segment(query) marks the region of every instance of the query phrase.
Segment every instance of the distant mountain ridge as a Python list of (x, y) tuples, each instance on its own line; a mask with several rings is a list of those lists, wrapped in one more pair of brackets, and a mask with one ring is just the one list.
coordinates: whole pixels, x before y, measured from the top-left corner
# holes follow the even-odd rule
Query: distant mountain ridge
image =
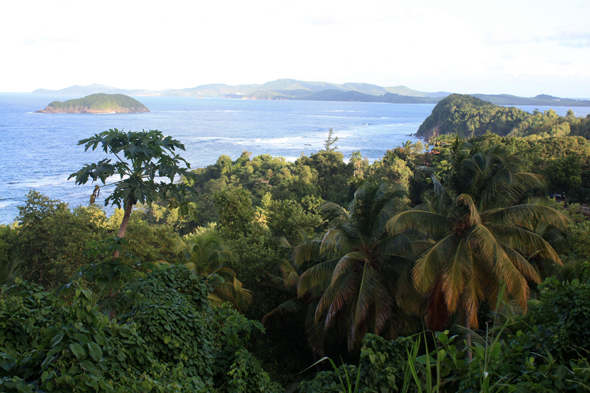
[[(384, 87), (366, 83), (351, 83), (337, 84), (326, 82), (301, 81), (294, 79), (280, 79), (260, 84), (244, 84), (238, 85), (216, 84), (209, 84), (183, 89), (169, 89), (158, 91), (142, 89), (131, 90), (105, 86), (100, 84), (85, 86), (76, 85), (59, 90), (37, 89), (32, 94), (73, 95), (83, 96), (96, 93), (123, 94), (133, 96), (219, 97), (230, 98), (277, 100), (353, 101), (366, 102), (403, 103), (436, 103), (453, 93), (446, 92), (423, 92), (411, 89), (405, 86)], [(505, 94), (496, 95), (478, 94), (471, 95), (497, 105), (512, 105), (590, 107), (590, 100), (579, 100), (555, 97), (545, 94), (541, 94), (534, 97), (521, 97)]]
[(216, 84), (209, 84), (183, 89), (170, 89), (159, 91), (155, 91), (143, 89), (121, 89), (100, 84), (94, 84), (87, 86), (76, 85), (59, 90), (39, 89), (34, 90), (32, 94), (51, 94), (78, 95), (102, 93), (142, 96), (189, 96), (216, 97), (231, 94), (244, 95), (267, 91), (287, 91), (304, 90), (310, 93), (327, 90), (354, 91), (371, 95), (381, 95), (388, 93), (417, 97), (444, 97), (452, 93), (444, 92), (422, 92), (403, 86), (385, 87), (364, 83), (353, 83), (337, 84), (325, 82), (317, 82), (301, 81), (293, 79), (281, 79), (261, 84), (244, 84), (238, 85)]
[(141, 90), (137, 89), (133, 90), (110, 87), (100, 84), (92, 84), (87, 86), (75, 85), (60, 90), (38, 89), (34, 90), (32, 94), (73, 95), (78, 95), (87, 96), (87, 95), (103, 93), (108, 94), (119, 94), (139, 96), (145, 96), (156, 95), (151, 93), (156, 93), (149, 90)]

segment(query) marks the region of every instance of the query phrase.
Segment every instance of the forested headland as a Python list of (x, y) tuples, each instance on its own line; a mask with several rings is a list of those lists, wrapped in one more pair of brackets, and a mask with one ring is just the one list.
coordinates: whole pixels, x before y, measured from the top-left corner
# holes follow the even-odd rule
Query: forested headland
[(431, 114), (418, 129), (417, 136), (428, 137), (449, 134), (456, 134), (463, 138), (470, 138), (490, 132), (502, 136), (518, 136), (522, 137), (536, 135), (541, 137), (576, 136), (582, 136), (586, 138), (590, 137), (590, 119), (576, 117), (571, 108), (565, 117), (558, 116), (556, 112), (550, 109), (544, 112), (535, 110), (532, 114), (515, 107), (508, 107), (496, 105), (473, 96), (454, 94), (443, 99), (436, 105)]
[[(590, 224), (587, 207), (590, 199), (590, 117), (558, 116), (553, 111), (528, 113), (515, 108), (499, 107), (470, 96), (451, 95), (440, 102), (417, 132), (429, 140), (395, 147), (372, 163), (357, 151), (346, 158), (338, 149), (338, 137), (330, 130), (322, 150), (289, 163), (283, 158), (244, 152), (236, 160), (224, 155), (208, 167), (193, 169), (182, 158), (183, 144), (156, 131), (126, 132), (112, 129), (79, 141), (88, 148), (104, 151), (104, 160), (83, 166), (72, 176), (78, 184), (97, 185), (89, 196), (93, 204), (74, 208), (31, 191), (14, 224), (0, 228), (0, 390), (18, 392), (124, 391), (151, 392), (364, 392), (587, 391), (590, 384)], [(105, 199), (99, 192), (107, 179), (116, 179), (116, 190)], [(119, 207), (109, 218), (99, 205), (103, 203)]]

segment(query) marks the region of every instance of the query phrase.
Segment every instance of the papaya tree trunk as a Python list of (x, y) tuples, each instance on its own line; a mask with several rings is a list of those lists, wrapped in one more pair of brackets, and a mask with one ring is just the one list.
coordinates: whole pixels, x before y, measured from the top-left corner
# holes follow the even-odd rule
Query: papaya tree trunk
[[(128, 199), (125, 204), (124, 216), (117, 235), (119, 238), (123, 238), (125, 235), (128, 224), (132, 210), (133, 206), (133, 203)], [(119, 252), (120, 251), (116, 250), (113, 255), (114, 259), (119, 257)]]
[[(124, 238), (128, 224), (132, 210), (133, 206), (132, 200), (128, 199), (125, 204), (125, 207), (123, 219), (119, 229), (118, 235), (116, 235), (120, 238)], [(116, 312), (114, 308), (110, 307), (108, 311), (108, 315), (109, 321), (116, 317)], [(119, 258), (119, 251), (115, 250), (113, 254), (113, 259)], [(109, 298), (113, 298), (114, 294), (111, 286), (109, 289)]]
[(123, 219), (119, 230), (118, 235), (119, 238), (123, 238), (125, 234), (128, 224), (130, 216), (132, 211), (133, 203), (130, 202), (132, 201), (127, 200), (125, 204), (125, 207)]

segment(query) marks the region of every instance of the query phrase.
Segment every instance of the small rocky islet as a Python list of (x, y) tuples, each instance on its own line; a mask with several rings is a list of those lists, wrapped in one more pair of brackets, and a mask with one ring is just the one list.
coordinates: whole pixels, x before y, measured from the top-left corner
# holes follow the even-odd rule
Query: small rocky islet
[(134, 113), (139, 113), (150, 112), (148, 108), (140, 102), (133, 98), (122, 94), (110, 94), (100, 93), (90, 95), (82, 98), (69, 100), (63, 102), (59, 101), (53, 101), (43, 109), (36, 111), (36, 113), (45, 113), (54, 114), (65, 113), (88, 114)]

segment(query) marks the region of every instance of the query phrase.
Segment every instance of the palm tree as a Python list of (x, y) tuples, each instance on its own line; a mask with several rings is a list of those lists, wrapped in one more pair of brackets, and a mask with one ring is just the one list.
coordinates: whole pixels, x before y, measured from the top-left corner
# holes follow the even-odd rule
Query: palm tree
[(413, 151), (413, 144), (411, 141), (407, 140), (406, 142), (401, 145), (402, 150), (407, 154), (410, 155)]
[(426, 203), (411, 210), (403, 212), (389, 220), (387, 227), (391, 234), (399, 233), (411, 228), (429, 236), (434, 242), (416, 259), (412, 272), (415, 287), (422, 293), (429, 295), (426, 317), (427, 325), (433, 329), (440, 329), (446, 325), (449, 315), (456, 313), (463, 316), (467, 329), (478, 324), (477, 313), (481, 301), (488, 300), (490, 305), (496, 305), (501, 285), (505, 285), (507, 294), (516, 300), (525, 311), (530, 290), (526, 280), (538, 283), (540, 279), (537, 269), (526, 257), (534, 255), (561, 265), (560, 258), (550, 244), (532, 229), (543, 223), (564, 231), (568, 219), (561, 213), (547, 206), (522, 202), (526, 192), (532, 187), (541, 187), (542, 176), (521, 171), (522, 163), (518, 157), (507, 154), (495, 147), (483, 152), (470, 151), (457, 140), (451, 149), (454, 168), (445, 188), (433, 177), (434, 188), (426, 198)]
[(335, 225), (320, 239), (304, 242), (295, 248), (295, 265), (308, 267), (300, 276), (297, 289), (299, 298), (312, 296), (309, 302), (313, 323), (307, 325), (308, 340), (315, 353), (323, 354), (324, 339), (329, 329), (335, 330), (338, 336), (346, 337), (350, 351), (370, 332), (394, 338), (402, 327), (401, 309), (397, 306), (395, 288), (398, 276), (409, 260), (404, 258), (412, 253), (412, 245), (406, 234), (388, 233), (385, 226), (391, 217), (405, 207), (406, 190), (399, 186), (393, 187), (366, 182), (356, 192), (348, 210), (332, 203), (325, 204), (322, 209)]
[(236, 263), (239, 259), (236, 251), (230, 247), (226, 246), (221, 240), (218, 233), (215, 229), (208, 229), (196, 234), (188, 237), (185, 241), (180, 241), (176, 246), (176, 252), (183, 255), (186, 261), (184, 265), (199, 275), (207, 277), (213, 288), (213, 292), (210, 296), (210, 300), (213, 305), (217, 305), (226, 302), (231, 302), (239, 311), (243, 312), (249, 305), (252, 299), (252, 295), (250, 291), (242, 287), (242, 283), (235, 277), (235, 272), (226, 265)]

